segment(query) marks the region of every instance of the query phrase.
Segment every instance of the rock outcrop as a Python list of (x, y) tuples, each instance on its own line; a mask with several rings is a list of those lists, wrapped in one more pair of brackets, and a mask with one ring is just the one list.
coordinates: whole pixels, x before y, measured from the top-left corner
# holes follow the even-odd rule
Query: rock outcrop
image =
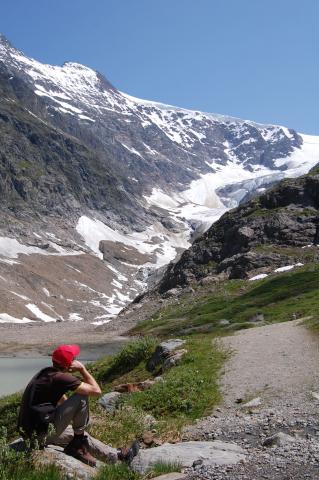
[(177, 339), (173, 339), (162, 342), (158, 345), (154, 353), (147, 363), (147, 370), (153, 371), (160, 367), (167, 369), (175, 365), (182, 357), (186, 351), (185, 349), (178, 350), (185, 342), (185, 340)]
[[(178, 262), (170, 265), (159, 286), (159, 292), (163, 293), (174, 288), (191, 284), (201, 279), (218, 277), (225, 278), (247, 278), (251, 272), (265, 272), (282, 266), (295, 264), (301, 260), (305, 262), (319, 259), (319, 251), (316, 246), (319, 242), (319, 172), (315, 169), (311, 174), (295, 179), (285, 180), (265, 193), (241, 206), (224, 214), (207, 232), (196, 240), (190, 249), (184, 252)], [(309, 247), (306, 255), (304, 247)]]

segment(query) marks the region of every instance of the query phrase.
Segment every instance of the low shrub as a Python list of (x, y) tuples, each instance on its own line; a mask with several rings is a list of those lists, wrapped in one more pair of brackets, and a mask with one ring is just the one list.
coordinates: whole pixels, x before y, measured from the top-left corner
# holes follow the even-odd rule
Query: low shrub
[(144, 338), (140, 338), (131, 342), (125, 346), (123, 348), (118, 354), (104, 362), (96, 362), (90, 366), (91, 371), (95, 374), (98, 380), (104, 382), (110, 382), (119, 376), (131, 371), (141, 363), (149, 358), (155, 349), (158, 342), (154, 337), (146, 337)]

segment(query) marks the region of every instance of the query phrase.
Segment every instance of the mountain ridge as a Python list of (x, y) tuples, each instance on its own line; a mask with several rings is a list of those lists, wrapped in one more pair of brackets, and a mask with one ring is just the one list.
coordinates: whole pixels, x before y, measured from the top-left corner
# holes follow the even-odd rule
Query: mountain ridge
[[(101, 283), (107, 266), (111, 279), (108, 285), (100, 289), (89, 279), (76, 280), (99, 293), (98, 299), (91, 293), (84, 308), (79, 306), (82, 318), (106, 322), (147, 286), (148, 278), (189, 246), (194, 238), (204, 231), (228, 209), (237, 205), (247, 195), (287, 176), (298, 176), (319, 162), (319, 142), (285, 127), (262, 125), (230, 117), (192, 111), (134, 98), (120, 92), (98, 72), (74, 62), (67, 62), (61, 67), (45, 65), (27, 57), (0, 37), (0, 87), (3, 93), (0, 102), (0, 130), (6, 131), (7, 144), (0, 145), (0, 178), (4, 178), (3, 196), (9, 186), (14, 196), (11, 208), (3, 207), (2, 237), (7, 239), (0, 253), (3, 263), (15, 257), (22, 263), (24, 246), (35, 245), (38, 249), (33, 257), (38, 265), (37, 275), (43, 271), (44, 256), (40, 262), (40, 251), (66, 255), (80, 253), (85, 265), (91, 255), (105, 261), (101, 268)], [(15, 250), (17, 257), (8, 256), (8, 246), (15, 239), (21, 243), (20, 251)], [(64, 306), (59, 315), (65, 318), (70, 306), (63, 300)], [(26, 317), (23, 301), (15, 315)], [(55, 284), (53, 288), (58, 296), (63, 295), (61, 284)], [(104, 310), (97, 316), (96, 305)], [(6, 298), (6, 285), (0, 286)], [(40, 302), (47, 303), (41, 292)], [(13, 276), (15, 267), (10, 265)]]

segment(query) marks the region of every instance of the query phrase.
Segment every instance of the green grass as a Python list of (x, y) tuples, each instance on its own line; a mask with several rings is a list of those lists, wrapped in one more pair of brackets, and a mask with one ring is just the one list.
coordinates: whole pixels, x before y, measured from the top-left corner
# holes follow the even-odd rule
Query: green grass
[[(139, 324), (131, 332), (165, 336), (173, 334), (178, 335), (188, 334), (192, 332), (196, 333), (198, 328), (207, 327), (209, 331), (219, 335), (232, 330), (251, 327), (249, 320), (255, 313), (263, 313), (266, 323), (271, 323), (292, 320), (295, 316), (299, 317), (311, 315), (318, 320), (319, 310), (319, 266), (315, 264), (310, 264), (290, 272), (272, 275), (263, 280), (252, 282), (240, 280), (229, 281), (216, 287), (211, 293), (204, 289), (202, 294), (198, 293), (196, 300), (192, 297), (181, 299), (180, 305), (173, 305), (157, 313), (152, 320), (147, 320)], [(231, 322), (229, 326), (221, 328), (218, 322), (224, 318)]]
[(107, 357), (90, 365), (90, 370), (100, 382), (109, 382), (131, 371), (137, 367), (144, 361), (149, 358), (154, 350), (157, 343), (157, 339), (150, 337), (144, 337), (131, 342), (125, 346), (123, 348), (120, 352), (113, 357)]
[(17, 420), (19, 408), (21, 400), (21, 394), (13, 394), (5, 397), (0, 397), (0, 428), (5, 429), (7, 437), (10, 440), (14, 438), (18, 435), (17, 428)]
[(226, 356), (218, 350), (211, 336), (199, 336), (187, 340), (184, 346), (188, 351), (183, 358), (180, 364), (169, 370), (163, 374), (164, 382), (157, 382), (151, 389), (136, 393), (127, 397), (126, 404), (133, 406), (153, 415), (158, 420), (164, 419), (182, 418), (189, 421), (204, 415), (215, 405), (220, 401), (220, 395), (217, 385), (217, 381), (220, 367)]
[[(0, 465), (0, 480), (65, 480), (66, 477), (59, 470), (55, 465), (51, 465), (44, 467), (35, 468), (33, 464), (26, 459), (22, 458), (19, 459), (15, 458), (10, 465)], [(124, 478), (120, 479), (124, 480)]]
[(8, 447), (5, 429), (3, 428), (0, 434), (0, 480), (64, 480), (65, 477), (56, 466), (50, 465), (41, 467), (34, 465), (30, 456), (29, 453), (19, 453), (14, 451)]
[[(156, 435), (164, 440), (174, 439), (179, 437), (182, 426), (207, 413), (220, 401), (220, 395), (217, 383), (220, 369), (226, 357), (225, 353), (220, 351), (215, 345), (214, 338), (210, 335), (187, 338), (184, 347), (187, 351), (180, 364), (173, 368), (162, 373), (163, 381), (155, 383), (151, 389), (127, 395), (123, 395), (121, 407), (113, 414), (108, 414), (97, 404), (93, 404), (93, 421), (90, 433), (103, 441), (116, 447), (126, 445), (136, 438), (140, 438), (147, 428), (145, 424), (145, 415), (151, 414), (156, 420)], [(147, 357), (142, 362), (123, 377), (119, 374), (117, 378), (113, 379), (112, 384), (105, 382), (103, 386), (103, 391), (110, 391), (113, 384), (122, 383), (124, 377), (126, 381), (136, 381), (136, 372), (143, 371), (147, 378), (151, 378), (152, 374), (146, 370), (145, 365)], [(99, 421), (94, 421), (96, 417)]]
[(126, 465), (122, 464), (118, 464), (114, 465), (106, 465), (100, 469), (99, 473), (95, 476), (95, 480), (138, 480), (142, 479), (141, 475), (129, 469)]
[(180, 472), (182, 468), (181, 464), (177, 462), (167, 462), (167, 463), (163, 461), (164, 462), (160, 462), (153, 464), (149, 472), (149, 474), (153, 477), (162, 475), (167, 474), (173, 472)]
[(312, 332), (317, 335), (319, 334), (319, 316), (317, 315), (310, 315), (307, 317), (305, 317), (304, 325)]
[(97, 438), (105, 443), (117, 448), (127, 446), (137, 438), (141, 438), (143, 433), (146, 429), (144, 420), (145, 416), (145, 412), (127, 405), (120, 408), (112, 414), (107, 413), (96, 404), (92, 406), (93, 421), (89, 430), (91, 435)]
[[(287, 214), (287, 207), (281, 207), (269, 209), (270, 208), (260, 208), (256, 207), (248, 213), (247, 217), (272, 217), (277, 214)], [(313, 208), (304, 208), (300, 207), (295, 209), (296, 210), (289, 211), (289, 216), (300, 217), (309, 217), (317, 215), (317, 211)]]
[(286, 247), (278, 245), (261, 245), (254, 247), (253, 251), (260, 253), (275, 253), (280, 255), (289, 257), (293, 259), (297, 262), (301, 262), (308, 263), (315, 261), (319, 258), (319, 252), (317, 247), (309, 248), (294, 247), (292, 246)]

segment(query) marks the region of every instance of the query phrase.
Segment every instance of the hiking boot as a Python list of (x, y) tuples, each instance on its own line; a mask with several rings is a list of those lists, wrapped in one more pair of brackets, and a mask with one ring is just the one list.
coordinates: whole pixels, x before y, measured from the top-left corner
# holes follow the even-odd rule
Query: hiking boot
[(129, 464), (131, 463), (134, 457), (138, 454), (140, 447), (139, 441), (135, 440), (129, 448), (121, 448), (118, 452), (118, 459), (123, 462)]
[(87, 437), (83, 436), (74, 436), (70, 443), (65, 447), (64, 452), (65, 454), (73, 457), (77, 459), (90, 466), (95, 467), (96, 465), (96, 459), (90, 454), (89, 449), (89, 445)]

